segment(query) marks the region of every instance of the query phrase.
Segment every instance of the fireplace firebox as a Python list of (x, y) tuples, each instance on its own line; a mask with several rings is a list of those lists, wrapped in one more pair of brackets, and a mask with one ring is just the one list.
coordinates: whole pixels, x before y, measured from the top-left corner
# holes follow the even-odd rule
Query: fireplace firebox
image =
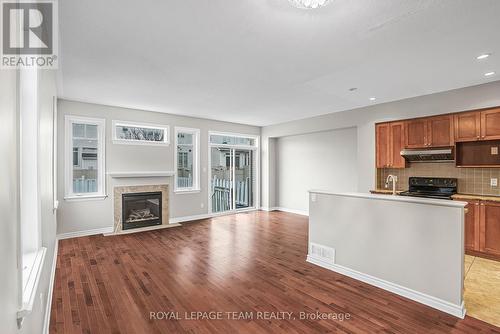
[(161, 225), (162, 223), (162, 192), (142, 192), (140, 193), (128, 193), (122, 194), (122, 229), (124, 230), (150, 226)]

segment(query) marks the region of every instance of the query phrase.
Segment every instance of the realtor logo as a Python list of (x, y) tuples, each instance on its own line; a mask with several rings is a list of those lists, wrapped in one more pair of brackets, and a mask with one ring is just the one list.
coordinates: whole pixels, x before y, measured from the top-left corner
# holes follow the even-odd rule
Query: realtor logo
[(57, 46), (56, 22), (57, 18), (56, 4), (53, 0), (45, 1), (23, 1), (1, 0), (1, 4), (2, 32), (1, 36), (2, 42), (2, 51), (1, 68), (23, 68), (28, 67), (53, 68), (57, 68), (57, 57), (55, 53)]

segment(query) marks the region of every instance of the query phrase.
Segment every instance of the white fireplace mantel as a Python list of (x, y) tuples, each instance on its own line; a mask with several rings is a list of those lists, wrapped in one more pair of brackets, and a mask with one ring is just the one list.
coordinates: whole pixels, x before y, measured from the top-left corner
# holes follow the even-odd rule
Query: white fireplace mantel
[(149, 171), (143, 172), (137, 171), (135, 171), (130, 172), (108, 172), (107, 175), (113, 178), (139, 178), (160, 177), (171, 177), (175, 175), (175, 171)]

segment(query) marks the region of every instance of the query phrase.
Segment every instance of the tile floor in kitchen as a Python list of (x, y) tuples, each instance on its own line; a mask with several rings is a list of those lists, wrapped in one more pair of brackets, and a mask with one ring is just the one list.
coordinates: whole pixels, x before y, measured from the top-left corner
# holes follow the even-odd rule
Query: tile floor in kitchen
[(465, 290), (464, 295), (465, 307), (469, 316), (476, 318), (500, 327), (500, 262), (467, 255), (465, 257)]

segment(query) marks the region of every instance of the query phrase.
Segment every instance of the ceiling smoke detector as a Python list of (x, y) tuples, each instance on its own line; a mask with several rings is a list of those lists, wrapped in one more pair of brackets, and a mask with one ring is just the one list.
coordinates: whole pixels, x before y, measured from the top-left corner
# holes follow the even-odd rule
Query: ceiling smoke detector
[(302, 9), (314, 9), (322, 7), (327, 5), (330, 1), (331, 0), (289, 0), (290, 3), (296, 7)]

